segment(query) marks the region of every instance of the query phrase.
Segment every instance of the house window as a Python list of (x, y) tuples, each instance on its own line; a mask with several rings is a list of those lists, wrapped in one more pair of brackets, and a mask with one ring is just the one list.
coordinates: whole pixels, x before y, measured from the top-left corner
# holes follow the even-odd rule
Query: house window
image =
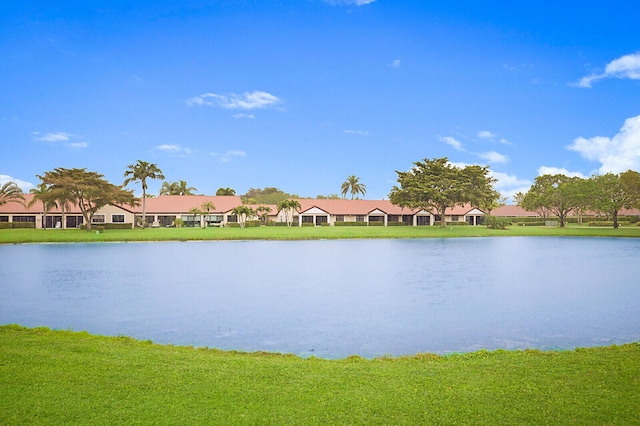
[(302, 223), (314, 223), (313, 216), (308, 216), (303, 215), (302, 218)]
[(343, 216), (345, 215), (336, 215), (336, 222), (344, 222), (345, 217)]
[(112, 223), (124, 223), (125, 221), (125, 216), (121, 214), (115, 215), (116, 214), (112, 215)]
[(398, 215), (389, 215), (388, 218), (388, 222), (400, 222), (400, 216)]
[(9, 216), (0, 216), (0, 222), (8, 222)]
[(92, 223), (105, 223), (105, 215), (103, 214), (101, 215), (94, 215), (92, 218)]
[(356, 215), (356, 222), (364, 222), (365, 220), (365, 216), (363, 215)]
[(457, 215), (452, 215), (451, 217), (451, 221), (454, 222), (460, 221), (459, 220), (459, 216)]
[(12, 222), (24, 222), (35, 223), (35, 216), (13, 216)]
[(382, 216), (370, 216), (369, 218), (369, 222), (382, 222), (384, 221), (384, 217)]
[(174, 225), (174, 224), (176, 217), (175, 215), (171, 216), (172, 215), (162, 215), (158, 216), (158, 221), (161, 227), (162, 226), (167, 226)]
[(228, 215), (227, 220), (227, 222), (232, 223), (237, 223), (238, 221), (238, 216), (236, 215)]

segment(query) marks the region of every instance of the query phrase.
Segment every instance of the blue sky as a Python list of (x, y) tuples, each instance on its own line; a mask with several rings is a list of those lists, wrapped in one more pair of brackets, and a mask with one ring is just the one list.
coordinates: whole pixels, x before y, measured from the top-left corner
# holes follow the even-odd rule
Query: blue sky
[[(87, 167), (119, 185), (127, 165), (142, 160), (158, 164), (169, 181), (185, 180), (202, 194), (212, 194), (220, 187), (233, 187), (240, 195), (250, 188), (272, 186), (307, 197), (336, 193), (347, 176), (356, 174), (367, 187), (366, 199), (386, 199), (399, 171), (408, 170), (416, 160), (447, 156), (452, 163), (489, 165), (504, 196), (528, 188), (538, 174), (561, 172), (583, 176), (611, 171), (640, 170), (640, 38), (637, 27), (640, 3), (633, 1), (581, 2), (499, 1), (294, 0), (254, 1), (31, 1), (5, 1), (0, 4), (0, 182), (15, 180), (26, 191), (39, 182), (36, 176), (56, 167)], [(149, 191), (157, 193), (162, 182), (153, 181)]]

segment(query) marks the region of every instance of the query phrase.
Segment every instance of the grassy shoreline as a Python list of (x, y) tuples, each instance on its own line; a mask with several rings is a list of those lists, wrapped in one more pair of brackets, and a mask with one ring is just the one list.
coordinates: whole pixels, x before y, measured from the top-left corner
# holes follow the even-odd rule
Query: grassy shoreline
[(0, 423), (5, 424), (422, 424), (637, 424), (640, 420), (637, 402), (640, 397), (640, 343), (569, 351), (483, 351), (445, 356), (425, 354), (408, 357), (366, 360), (355, 356), (341, 360), (303, 359), (289, 355), (229, 352), (154, 344), (129, 338), (96, 336), (87, 333), (0, 325)]
[(515, 226), (505, 230), (493, 230), (480, 226), (454, 226), (443, 229), (435, 227), (262, 227), (239, 229), (241, 228), (170, 228), (119, 230), (107, 230), (101, 233), (78, 230), (54, 230), (14, 229), (0, 230), (0, 244), (38, 243), (53, 242), (106, 242), (151, 241), (191, 241), (214, 240), (303, 240), (326, 239), (360, 239), (417, 238), (482, 237), (509, 236), (574, 236), (597, 237), (640, 237), (640, 227), (632, 226), (615, 229), (608, 227), (573, 226), (564, 228), (554, 227), (533, 227)]

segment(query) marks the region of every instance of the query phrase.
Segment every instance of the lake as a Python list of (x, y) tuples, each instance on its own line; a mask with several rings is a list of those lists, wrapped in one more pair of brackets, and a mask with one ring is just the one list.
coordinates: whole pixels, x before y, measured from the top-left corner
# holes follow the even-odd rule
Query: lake
[(341, 358), (354, 354), (366, 357), (413, 354), (423, 352), (441, 353), (475, 351), (481, 349), (568, 348), (640, 341), (640, 239), (548, 237), (504, 237), (435, 239), (123, 243), (0, 245), (0, 324), (17, 323), (28, 327), (43, 326), (109, 335), (125, 335), (161, 343), (214, 347), (227, 350), (287, 352), (304, 357)]

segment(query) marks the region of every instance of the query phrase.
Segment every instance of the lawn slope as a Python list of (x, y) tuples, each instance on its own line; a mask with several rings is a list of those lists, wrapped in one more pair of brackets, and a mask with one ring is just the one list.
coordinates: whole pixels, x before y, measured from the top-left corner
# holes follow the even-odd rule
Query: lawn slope
[(356, 357), (339, 360), (301, 359), (294, 356), (258, 353), (241, 353), (158, 345), (122, 337), (104, 337), (67, 331), (52, 331), (44, 328), (30, 329), (11, 325), (0, 327), (0, 424), (288, 424), (640, 424), (640, 344), (557, 352), (513, 351), (480, 352), (450, 356), (420, 355), (413, 357), (366, 360)]

